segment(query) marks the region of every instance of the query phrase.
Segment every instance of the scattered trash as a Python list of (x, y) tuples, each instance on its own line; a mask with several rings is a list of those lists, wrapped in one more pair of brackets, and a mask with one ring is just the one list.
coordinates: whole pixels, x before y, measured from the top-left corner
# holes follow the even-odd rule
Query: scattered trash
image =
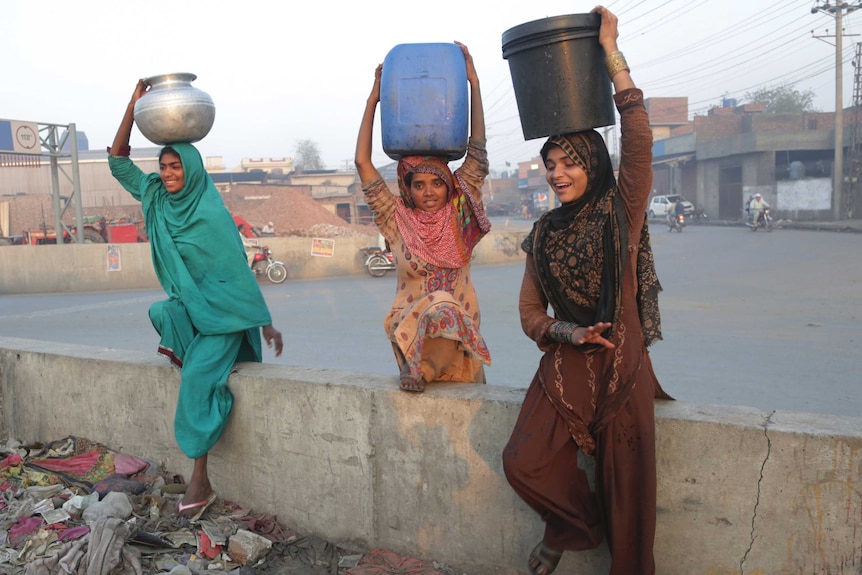
[(147, 460), (118, 452), (96, 442), (72, 436), (46, 444), (25, 445), (11, 439), (0, 445), (0, 575), (23, 575), (33, 573), (139, 573), (143, 575), (202, 575), (224, 573), (232, 575), (392, 575), (408, 572), (418, 575), (451, 575), (451, 571), (436, 562), (431, 565), (378, 548), (367, 553), (339, 547), (314, 536), (303, 536), (279, 524), (274, 514), (258, 513), (229, 500), (217, 499), (196, 522), (177, 515), (177, 506), (185, 490), (184, 479)]

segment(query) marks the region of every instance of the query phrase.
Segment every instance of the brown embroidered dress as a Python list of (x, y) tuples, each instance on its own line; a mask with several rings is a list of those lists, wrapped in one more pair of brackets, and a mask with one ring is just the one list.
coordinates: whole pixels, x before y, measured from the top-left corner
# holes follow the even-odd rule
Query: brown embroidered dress
[[(656, 508), (654, 396), (666, 397), (653, 372), (646, 346), (661, 337), (656, 294), (660, 289), (654, 270), (645, 212), (652, 181), (651, 158), (652, 137), (640, 89), (628, 89), (614, 96), (621, 117), (622, 153), (618, 184), (614, 185), (612, 167), (598, 164), (602, 154), (588, 152), (596, 132), (552, 138), (549, 143), (560, 146), (568, 154), (589, 157), (587, 198), (579, 205), (558, 208), (541, 217), (524, 243), (527, 259), (520, 297), (521, 320), (524, 331), (544, 352), (503, 457), (507, 479), (519, 495), (540, 514), (546, 525), (544, 544), (556, 550), (582, 550), (596, 547), (606, 535), (612, 555), (612, 575), (654, 574), (653, 548)], [(613, 324), (605, 337), (615, 344), (614, 350), (594, 345), (576, 346), (551, 340), (548, 329), (558, 320), (589, 326), (602, 320)], [(578, 451), (595, 456), (597, 496), (591, 494), (585, 472), (578, 465)]]
[[(395, 196), (380, 177), (363, 184), (365, 199), (374, 214), (375, 222), (395, 256), (397, 275), (396, 295), (391, 309), (384, 321), (385, 332), (392, 343), (398, 364), (407, 363), (412, 377), (426, 381), (485, 382), (483, 364), (490, 365), (490, 355), (480, 332), (481, 315), (470, 273), (472, 250), (490, 228), (482, 206), (481, 188), (488, 171), (487, 155), (483, 147), (471, 140), (463, 166), (442, 178), (450, 184), (446, 208), (435, 213), (425, 213), (406, 204), (403, 185), (401, 197)], [(401, 159), (399, 171), (412, 169)], [(418, 164), (424, 160), (419, 157), (410, 157)]]

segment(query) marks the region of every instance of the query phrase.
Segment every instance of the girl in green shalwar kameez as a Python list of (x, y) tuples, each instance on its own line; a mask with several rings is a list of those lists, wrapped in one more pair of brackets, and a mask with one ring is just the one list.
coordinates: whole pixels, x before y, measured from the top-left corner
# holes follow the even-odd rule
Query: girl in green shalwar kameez
[(195, 460), (193, 472), (179, 511), (198, 516), (215, 497), (207, 475), (207, 455), (225, 428), (234, 400), (226, 382), (236, 362), (261, 362), (260, 328), (268, 344), (280, 356), (283, 347), (281, 333), (272, 326), (270, 314), (253, 273), (248, 266), (243, 244), (230, 214), (205, 170), (199, 152), (191, 144), (176, 144), (163, 148), (159, 158), (159, 173), (144, 174), (128, 157), (135, 102), (147, 92), (146, 83), (139, 81), (109, 153), (109, 163), (113, 176), (141, 203), (151, 247), (154, 270), (169, 299), (151, 305), (149, 317), (160, 335), (159, 352), (182, 369), (174, 427), (177, 443), (186, 455)]

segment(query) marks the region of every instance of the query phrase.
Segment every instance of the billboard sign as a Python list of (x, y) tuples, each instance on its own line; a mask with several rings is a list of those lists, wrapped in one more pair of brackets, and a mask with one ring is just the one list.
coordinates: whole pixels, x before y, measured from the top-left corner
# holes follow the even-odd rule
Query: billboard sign
[(0, 120), (0, 153), (6, 152), (20, 154), (41, 154), (41, 149), (38, 125), (34, 122), (26, 122), (7, 120)]

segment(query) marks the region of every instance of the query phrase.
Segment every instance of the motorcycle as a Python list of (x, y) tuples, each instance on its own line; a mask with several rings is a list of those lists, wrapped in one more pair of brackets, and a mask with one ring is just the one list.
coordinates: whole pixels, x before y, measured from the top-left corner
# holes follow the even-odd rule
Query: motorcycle
[(673, 231), (675, 230), (681, 233), (685, 225), (685, 216), (682, 214), (680, 214), (668, 219), (667, 223), (668, 231)]
[(270, 282), (277, 284), (283, 283), (287, 278), (287, 271), (283, 262), (272, 259), (271, 250), (266, 246), (258, 246), (252, 258), (251, 267), (256, 276), (264, 275), (268, 278)]
[(707, 213), (702, 209), (695, 209), (689, 217), (689, 220), (693, 223), (706, 223), (709, 219)]
[(763, 227), (769, 232), (773, 230), (772, 218), (769, 214), (770, 208), (763, 208), (755, 218), (754, 223), (748, 222), (745, 224), (750, 227), (753, 232), (758, 230), (758, 228)]
[(368, 273), (374, 277), (382, 277), (389, 271), (397, 269), (396, 267), (393, 254), (390, 251), (384, 250), (376, 246), (370, 246), (359, 249), (365, 259), (363, 265)]

